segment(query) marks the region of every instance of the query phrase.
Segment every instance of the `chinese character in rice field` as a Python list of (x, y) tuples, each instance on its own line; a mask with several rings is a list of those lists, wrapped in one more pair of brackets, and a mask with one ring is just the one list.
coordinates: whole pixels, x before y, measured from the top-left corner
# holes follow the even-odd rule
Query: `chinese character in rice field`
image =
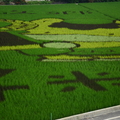
[[(20, 85), (6, 86), (4, 86), (0, 85), (0, 102), (4, 101), (5, 100), (4, 93), (5, 91), (10, 90), (23, 89), (29, 89), (29, 86), (27, 85), (20, 86)], [(12, 72), (13, 71), (15, 70), (13, 69), (0, 69), (0, 77), (4, 76)]]
[[(73, 71), (71, 72), (75, 77), (77, 79), (73, 80), (66, 80), (62, 81), (64, 80), (59, 81), (61, 80), (57, 81), (59, 80), (55, 81), (49, 81), (46, 83), (51, 85), (54, 84), (61, 84), (76, 83), (81, 83), (85, 86), (93, 90), (98, 91), (106, 91), (107, 89), (96, 82), (101, 81), (111, 81), (115, 80), (113, 79), (120, 80), (120, 78), (106, 78), (94, 79), (90, 79), (85, 75), (81, 72), (79, 71)], [(75, 87), (73, 86), (68, 86), (64, 88), (60, 91), (63, 92), (69, 92), (75, 90)], [(64, 76), (59, 76), (51, 75), (53, 76), (49, 76), (49, 78), (58, 79), (64, 78)], [(103, 76), (107, 74), (108, 74), (110, 73), (103, 72), (102, 73), (98, 73), (98, 75)], [(115, 84), (114, 82), (113, 85), (117, 85), (119, 86), (120, 84), (118, 83)]]

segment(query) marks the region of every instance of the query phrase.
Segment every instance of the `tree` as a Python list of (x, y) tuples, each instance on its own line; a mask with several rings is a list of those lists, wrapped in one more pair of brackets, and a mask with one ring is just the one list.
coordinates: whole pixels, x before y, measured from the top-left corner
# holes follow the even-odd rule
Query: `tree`
[(12, 1), (16, 4), (25, 4), (26, 3), (25, 0), (14, 0)]
[(2, 1), (6, 4), (9, 4), (10, 0), (4, 0)]

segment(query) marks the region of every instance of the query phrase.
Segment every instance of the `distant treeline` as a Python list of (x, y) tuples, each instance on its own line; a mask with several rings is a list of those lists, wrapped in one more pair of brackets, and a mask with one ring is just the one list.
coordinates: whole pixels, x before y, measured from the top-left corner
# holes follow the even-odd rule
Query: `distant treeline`
[(37, 1), (32, 1), (32, 0), (27, 2), (24, 0), (0, 0), (0, 4), (9, 4), (7, 5), (12, 4), (10, 5), (15, 4), (48, 4), (61, 3), (82, 3), (95, 2), (120, 2), (120, 0), (49, 0), (41, 1), (35, 0)]
[(0, 3), (11, 4), (11, 3), (18, 4), (25, 4), (26, 3), (25, 0), (0, 0)]
[(68, 3), (79, 3), (92, 2), (115, 2), (120, 1), (120, 0), (53, 0), (52, 1), (57, 2), (61, 2), (65, 3), (63, 2)]

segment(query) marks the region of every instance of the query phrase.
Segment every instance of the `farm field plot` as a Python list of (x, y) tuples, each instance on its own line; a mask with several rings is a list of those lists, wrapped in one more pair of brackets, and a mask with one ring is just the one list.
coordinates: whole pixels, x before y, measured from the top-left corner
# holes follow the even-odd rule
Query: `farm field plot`
[(0, 120), (52, 120), (82, 113), (104, 108), (114, 106), (120, 104), (120, 38), (120, 2), (113, 2), (109, 3), (79, 3), (78, 5), (74, 4), (44, 5), (28, 5), (6, 6), (0, 6)]

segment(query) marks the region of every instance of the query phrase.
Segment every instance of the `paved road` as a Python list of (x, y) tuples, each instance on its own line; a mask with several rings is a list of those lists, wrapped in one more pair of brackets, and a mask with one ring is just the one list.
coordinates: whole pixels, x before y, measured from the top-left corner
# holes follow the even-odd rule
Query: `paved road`
[(56, 120), (120, 120), (120, 105), (118, 105), (116, 106), (110, 107), (102, 109), (101, 109), (94, 111), (89, 112), (81, 114), (71, 116), (59, 119)]
[(120, 111), (116, 111), (118, 112), (113, 112), (106, 114), (94, 117), (90, 118), (85, 118), (80, 120), (120, 120)]

